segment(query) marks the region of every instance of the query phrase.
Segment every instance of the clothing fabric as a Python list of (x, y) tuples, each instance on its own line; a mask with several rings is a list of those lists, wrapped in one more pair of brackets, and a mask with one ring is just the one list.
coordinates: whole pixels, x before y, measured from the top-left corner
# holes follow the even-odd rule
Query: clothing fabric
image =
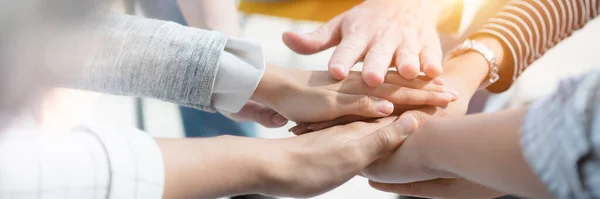
[(229, 112), (238, 112), (252, 95), (261, 78), (265, 68), (261, 45), (247, 40), (227, 37), (223, 34), (216, 32), (182, 26), (175, 23), (112, 13), (100, 17), (100, 24), (94, 25), (101, 36), (103, 43), (98, 56), (81, 70), (83, 74), (72, 81), (66, 82), (65, 86), (75, 88), (106, 93), (154, 98), (190, 107), (213, 112), (217, 109)]
[[(173, 23), (111, 13), (100, 15), (100, 24), (91, 24), (94, 33), (101, 34), (100, 54), (81, 69), (82, 75), (64, 76), (63, 86), (115, 94), (151, 97), (210, 111), (217, 109), (234, 112), (240, 109), (253, 93), (264, 71), (264, 62), (260, 45), (243, 39), (229, 38), (220, 33), (186, 27)], [(20, 119), (18, 124), (2, 129), (0, 136), (0, 198), (144, 198), (162, 198), (165, 181), (165, 170), (161, 152), (154, 140), (145, 133), (135, 129), (110, 129), (87, 124), (81, 125), (68, 132), (41, 132), (33, 119)], [(236, 81), (221, 81), (232, 78)]]
[[(242, 123), (234, 121), (224, 116), (220, 113), (211, 113), (187, 107), (179, 107), (185, 135), (187, 137), (212, 137), (222, 135), (249, 136), (251, 137), (256, 136), (256, 124), (253, 122), (246, 122)], [(148, 17), (163, 20), (172, 21), (183, 25), (187, 25), (176, 1), (152, 0), (139, 0), (139, 4), (147, 18)], [(239, 81), (239, 79), (226, 78), (218, 76), (215, 87), (220, 87), (218, 79), (225, 81)], [(222, 96), (222, 98), (229, 98), (233, 100), (238, 100), (248, 98), (246, 97)], [(223, 66), (233, 69), (237, 69), (224, 64), (220, 64), (221, 68), (219, 70), (218, 74), (222, 74)], [(219, 105), (215, 104), (215, 108), (219, 109)], [(219, 102), (219, 100), (213, 99), (214, 101)], [(219, 16), (222, 17), (229, 17), (227, 16)], [(240, 85), (243, 86), (250, 86), (248, 85)]]
[(530, 166), (557, 199), (587, 199), (600, 198), (600, 70), (586, 75), (563, 80), (558, 89), (554, 94), (536, 102), (531, 105), (523, 121), (521, 132), (521, 145), (523, 153)]
[(491, 35), (497, 37), (504, 45), (507, 49), (508, 54), (512, 59), (514, 63), (509, 63), (511, 67), (499, 71), (500, 80), (488, 88), (489, 91), (496, 92), (502, 92), (508, 89), (516, 78), (532, 63), (539, 58), (547, 51), (569, 36), (575, 31), (584, 27), (587, 22), (598, 16), (600, 8), (600, 0), (511, 0), (499, 14), (489, 20), (489, 22), (479, 31), (475, 33), (474, 37), (481, 35)]
[(136, 129), (114, 129), (98, 127), (91, 125), (82, 125), (70, 131), (62, 133), (54, 132), (41, 132), (35, 127), (9, 127), (0, 134), (0, 198), (18, 198), (22, 199), (35, 198), (63, 198), (68, 199), (97, 198), (118, 199), (122, 198), (143, 199), (161, 198), (164, 190), (165, 176), (164, 165), (161, 152), (154, 140), (144, 133)]

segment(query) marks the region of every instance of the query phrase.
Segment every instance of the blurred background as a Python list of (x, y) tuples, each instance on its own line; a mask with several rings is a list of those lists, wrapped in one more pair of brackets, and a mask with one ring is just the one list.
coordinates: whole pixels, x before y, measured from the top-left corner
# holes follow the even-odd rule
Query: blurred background
[[(139, 99), (63, 89), (54, 89), (46, 98), (44, 117), (44, 125), (49, 128), (61, 129), (68, 128), (77, 123), (86, 121), (119, 127), (139, 127), (157, 137), (178, 138), (190, 134), (190, 130), (195, 122), (193, 118), (184, 124), (181, 110), (177, 105), (150, 99)], [(597, 58), (600, 47), (595, 41), (600, 33), (600, 22), (596, 20), (591, 22), (583, 29), (553, 49), (526, 71), (510, 90), (499, 95), (478, 94), (473, 100), (470, 113), (485, 111), (490, 112), (508, 108), (520, 107), (553, 91), (561, 78), (588, 71), (594, 66), (600, 66), (600, 62)], [(284, 31), (307, 32), (319, 27), (320, 22), (296, 20), (262, 14), (254, 13), (243, 15), (243, 36), (261, 42), (264, 46), (267, 61), (278, 66), (317, 70), (325, 70), (333, 49), (311, 56), (303, 56), (295, 54), (285, 46), (281, 40), (281, 35)], [(485, 17), (494, 13), (487, 5), (504, 1), (490, 0), (465, 0), (461, 30), (457, 33), (443, 36), (444, 49), (451, 48), (480, 23), (485, 21)], [(377, 191), (369, 187), (365, 179), (358, 177), (338, 188), (317, 198), (321, 199), (338, 198), (397, 198), (397, 196)], [(270, 138), (282, 138), (292, 136), (287, 130), (293, 124), (277, 129), (268, 129), (257, 125), (245, 124), (245, 128), (257, 137)], [(117, 0), (112, 7), (115, 12), (128, 12), (143, 16), (147, 15), (147, 10), (137, 1)], [(469, 28), (468, 24), (476, 24)], [(173, 2), (176, 0), (161, 0)]]

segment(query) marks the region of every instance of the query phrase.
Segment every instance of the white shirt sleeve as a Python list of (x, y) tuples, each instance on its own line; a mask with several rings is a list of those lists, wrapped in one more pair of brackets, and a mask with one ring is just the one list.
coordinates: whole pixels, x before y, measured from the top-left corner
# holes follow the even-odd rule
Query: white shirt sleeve
[(243, 39), (231, 37), (227, 42), (225, 49), (220, 59), (220, 66), (219, 66), (213, 91), (212, 102), (215, 108), (221, 111), (234, 113), (240, 110), (252, 96), (260, 81), (265, 70), (265, 62), (263, 50), (260, 44), (258, 43)]
[(0, 198), (65, 198), (69, 199), (92, 198), (136, 198), (143, 199), (162, 198), (165, 180), (164, 165), (161, 152), (153, 139), (146, 134), (136, 129), (120, 130), (92, 128), (86, 126), (61, 134), (40, 132), (34, 129), (13, 129), (3, 130), (0, 134)]

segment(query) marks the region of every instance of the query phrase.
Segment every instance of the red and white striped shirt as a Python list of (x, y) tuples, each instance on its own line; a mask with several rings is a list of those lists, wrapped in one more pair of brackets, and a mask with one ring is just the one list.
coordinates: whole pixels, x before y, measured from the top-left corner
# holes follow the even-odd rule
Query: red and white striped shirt
[(501, 92), (509, 88), (513, 81), (532, 63), (539, 58), (548, 50), (564, 39), (568, 37), (575, 31), (581, 28), (589, 21), (599, 15), (600, 0), (511, 0), (503, 9), (500, 13), (490, 19), (488, 23), (484, 25), (482, 29), (477, 32), (474, 37), (485, 34), (497, 37), (505, 46), (505, 52), (508, 52), (508, 59), (512, 59), (514, 63), (507, 63), (513, 67), (505, 67), (499, 72), (501, 79), (487, 89), (493, 92)]

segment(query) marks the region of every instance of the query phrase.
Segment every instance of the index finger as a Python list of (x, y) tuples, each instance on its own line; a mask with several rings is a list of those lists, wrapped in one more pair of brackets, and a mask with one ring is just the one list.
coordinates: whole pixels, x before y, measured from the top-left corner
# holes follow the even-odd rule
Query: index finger
[(329, 63), (329, 71), (332, 76), (333, 77), (339, 80), (344, 79), (348, 74), (350, 70), (362, 57), (366, 49), (369, 42), (366, 36), (358, 36), (350, 36), (343, 38), (340, 44), (335, 50), (333, 54)]

